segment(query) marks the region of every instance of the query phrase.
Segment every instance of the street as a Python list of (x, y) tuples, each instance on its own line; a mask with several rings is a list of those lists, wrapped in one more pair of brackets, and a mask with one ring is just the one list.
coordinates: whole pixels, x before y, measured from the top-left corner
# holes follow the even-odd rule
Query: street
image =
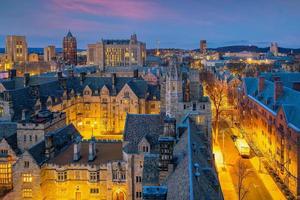
[[(220, 131), (218, 139), (218, 143), (220, 147), (223, 154), (223, 157), (225, 161), (226, 170), (229, 170), (232, 181), (236, 189), (238, 185), (238, 159), (242, 159), (246, 167), (251, 171), (250, 175), (246, 177), (244, 185), (248, 192), (246, 195), (245, 200), (268, 200), (272, 199), (272, 197), (259, 177), (257, 173), (258, 173), (252, 165), (250, 159), (253, 159), (255, 156), (252, 151), (249, 159), (244, 159), (240, 156), (231, 137), (229, 137), (233, 134), (232, 131), (226, 122), (220, 122)], [(224, 145), (223, 142), (223, 131), (224, 133)]]

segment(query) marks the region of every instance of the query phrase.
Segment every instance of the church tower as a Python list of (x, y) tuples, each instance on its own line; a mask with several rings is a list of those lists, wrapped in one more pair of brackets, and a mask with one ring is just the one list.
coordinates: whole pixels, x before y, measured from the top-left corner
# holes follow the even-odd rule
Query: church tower
[(166, 79), (166, 90), (165, 88), (166, 94), (165, 98), (166, 108), (166, 114), (167, 116), (176, 118), (179, 110), (179, 102), (182, 102), (183, 98), (182, 85), (182, 79), (181, 74), (179, 70), (177, 59), (174, 57), (170, 59), (169, 65), (167, 70)]

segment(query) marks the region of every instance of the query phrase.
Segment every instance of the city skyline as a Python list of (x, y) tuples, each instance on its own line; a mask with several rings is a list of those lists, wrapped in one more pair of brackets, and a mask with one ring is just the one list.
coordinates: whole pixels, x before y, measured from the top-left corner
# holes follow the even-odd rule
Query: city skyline
[(78, 48), (87, 48), (87, 45), (101, 39), (120, 38), (128, 38), (133, 32), (137, 34), (140, 40), (146, 42), (148, 48), (156, 48), (159, 40), (161, 48), (175, 48), (194, 49), (199, 47), (199, 40), (207, 39), (209, 48), (231, 45), (256, 45), (262, 47), (268, 46), (273, 41), (278, 42), (279, 46), (294, 48), (300, 48), (300, 40), (297, 36), (300, 27), (294, 26), (300, 18), (300, 14), (296, 12), (300, 2), (294, 1), (283, 2), (278, 0), (274, 1), (266, 0), (262, 1), (240, 2), (235, 0), (225, 1), (213, 1), (207, 2), (190, 0), (186, 1), (124, 1), (90, 0), (82, 2), (75, 0), (65, 0), (61, 1), (55, 0), (43, 1), (31, 0), (24, 2), (3, 0), (1, 4), (0, 11), (3, 16), (0, 21), (4, 29), (0, 30), (0, 47), (4, 47), (6, 35), (23, 35), (27, 37), (29, 47), (42, 47), (53, 44), (61, 48), (63, 35), (70, 29), (78, 41)]

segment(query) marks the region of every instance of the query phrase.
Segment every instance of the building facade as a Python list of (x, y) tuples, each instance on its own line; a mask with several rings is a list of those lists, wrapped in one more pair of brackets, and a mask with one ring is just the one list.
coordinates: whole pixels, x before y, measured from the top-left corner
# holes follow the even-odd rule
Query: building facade
[[(76, 128), (80, 131), (84, 138), (89, 138), (93, 135), (98, 138), (115, 139), (121, 139), (127, 113), (155, 114), (160, 112), (160, 99), (159, 86), (149, 84), (141, 78), (135, 77), (118, 77), (114, 74), (109, 77), (87, 76), (84, 71), (79, 76), (75, 76), (71, 72), (67, 77), (63, 77), (62, 73), (58, 73), (57, 76), (49, 77), (30, 77), (28, 73), (25, 77), (11, 77), (11, 79), (6, 80), (1, 83), (3, 97), (1, 100), (1, 120), (17, 121), (21, 119), (23, 110), (27, 110), (31, 113), (35, 113), (40, 110), (44, 103), (50, 111), (66, 112), (66, 120), (67, 124), (73, 123)], [(20, 101), (21, 95), (24, 102)]]
[(26, 62), (28, 59), (28, 53), (26, 37), (25, 36), (21, 36), (11, 35), (6, 37), (6, 46), (5, 51), (7, 55), (9, 60), (13, 62)]
[(293, 75), (290, 79), (282, 74), (278, 74), (263, 74), (257, 78), (247, 78), (243, 79), (242, 87), (239, 90), (239, 108), (242, 125), (247, 132), (247, 135), (249, 139), (263, 154), (268, 164), (287, 187), (298, 200), (300, 198), (299, 181), (299, 140), (300, 122), (298, 114), (300, 110), (299, 103), (300, 94), (299, 80), (295, 82), (291, 82)]
[(129, 40), (102, 40), (96, 44), (92, 44), (88, 45), (87, 64), (92, 64), (97, 65), (101, 67), (108, 66), (130, 66), (135, 65), (144, 66), (146, 58), (146, 44), (139, 41), (138, 42), (136, 34), (133, 34)]
[(200, 53), (205, 54), (207, 53), (207, 41), (205, 40), (200, 40)]
[(66, 64), (71, 65), (77, 65), (77, 41), (75, 37), (74, 37), (70, 31), (69, 31), (67, 35), (63, 38), (63, 58), (66, 63)]
[(56, 51), (55, 46), (51, 45), (44, 48), (44, 61), (46, 62), (50, 62), (54, 60), (56, 56)]

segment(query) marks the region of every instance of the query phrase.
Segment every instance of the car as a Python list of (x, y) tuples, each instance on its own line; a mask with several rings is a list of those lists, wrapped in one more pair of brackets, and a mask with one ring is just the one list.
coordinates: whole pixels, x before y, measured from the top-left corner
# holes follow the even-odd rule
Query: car
[(236, 141), (237, 137), (236, 135), (232, 135), (230, 136), (234, 143)]

